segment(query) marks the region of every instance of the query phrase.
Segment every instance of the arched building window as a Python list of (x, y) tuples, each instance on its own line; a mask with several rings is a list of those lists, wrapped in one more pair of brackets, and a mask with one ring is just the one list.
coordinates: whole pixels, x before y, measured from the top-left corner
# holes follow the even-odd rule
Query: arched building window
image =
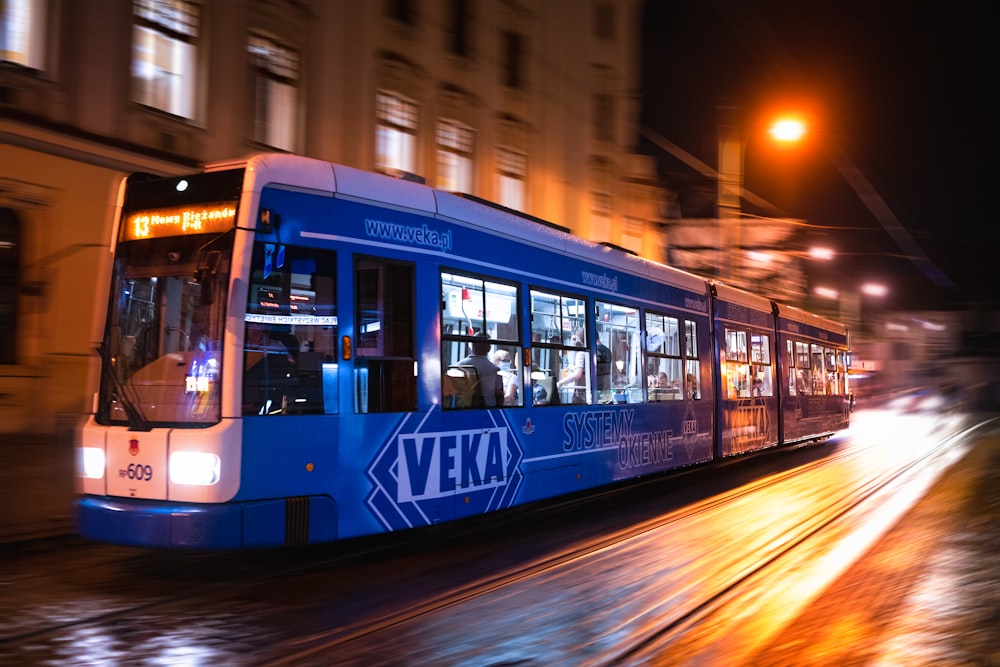
[(18, 291), (20, 259), (20, 220), (11, 208), (0, 208), (0, 364), (16, 364), (16, 342), (18, 306)]

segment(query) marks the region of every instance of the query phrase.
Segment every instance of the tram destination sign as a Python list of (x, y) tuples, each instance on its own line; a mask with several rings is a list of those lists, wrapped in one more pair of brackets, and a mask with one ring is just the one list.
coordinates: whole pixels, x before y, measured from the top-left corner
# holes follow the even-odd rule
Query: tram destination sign
[(127, 213), (121, 227), (120, 240), (124, 241), (195, 234), (223, 232), (233, 227), (235, 222), (236, 208), (232, 202), (211, 204), (179, 206)]

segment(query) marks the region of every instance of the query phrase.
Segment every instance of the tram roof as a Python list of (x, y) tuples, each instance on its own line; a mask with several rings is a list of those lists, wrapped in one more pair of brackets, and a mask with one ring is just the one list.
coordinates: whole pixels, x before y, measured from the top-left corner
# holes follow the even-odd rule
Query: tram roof
[(772, 302), (767, 298), (721, 282), (713, 281), (713, 286), (719, 299), (726, 302), (737, 304), (763, 312), (768, 313), (772, 313)]
[(846, 325), (841, 323), (792, 306), (779, 304), (778, 307), (779, 318), (783, 318), (797, 322), (807, 324), (844, 335), (848, 332)]
[(624, 250), (589, 241), (507, 209), (492, 206), (459, 195), (438, 190), (424, 184), (311, 158), (288, 154), (266, 153), (237, 160), (214, 163), (206, 166), (205, 171), (245, 168), (252, 175), (245, 181), (252, 191), (260, 192), (268, 184), (281, 184), (300, 189), (329, 193), (383, 207), (405, 209), (539, 246), (570, 256), (699, 293), (704, 292), (706, 282), (704, 278), (630, 253)]

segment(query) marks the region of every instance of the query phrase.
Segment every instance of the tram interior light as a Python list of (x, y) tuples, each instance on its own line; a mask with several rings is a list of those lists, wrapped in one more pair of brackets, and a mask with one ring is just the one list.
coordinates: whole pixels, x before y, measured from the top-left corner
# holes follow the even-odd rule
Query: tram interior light
[(173, 484), (208, 486), (218, 483), (220, 476), (221, 462), (219, 457), (213, 453), (186, 451), (179, 451), (171, 453), (169, 468), (170, 479)]
[(100, 479), (104, 476), (105, 466), (105, 453), (103, 448), (95, 447), (81, 447), (80, 452), (79, 469), (84, 477), (92, 479)]

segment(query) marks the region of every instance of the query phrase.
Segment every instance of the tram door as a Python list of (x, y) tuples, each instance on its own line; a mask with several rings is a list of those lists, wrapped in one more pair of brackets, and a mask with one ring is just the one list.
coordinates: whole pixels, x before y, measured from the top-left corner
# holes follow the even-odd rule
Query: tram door
[(416, 348), (414, 326), (415, 293), (414, 288), (414, 268), (411, 264), (375, 257), (356, 257), (354, 261), (353, 279), (354, 285), (354, 330), (352, 355), (354, 362), (354, 411), (360, 414), (414, 411), (417, 403)]
[[(260, 242), (255, 247), (247, 310), (244, 355), (243, 415), (247, 416), (364, 414), (413, 411), (416, 407), (413, 265), (375, 257), (356, 257), (338, 282), (336, 254), (332, 251)], [(343, 316), (349, 313), (354, 334), (340, 337)]]

